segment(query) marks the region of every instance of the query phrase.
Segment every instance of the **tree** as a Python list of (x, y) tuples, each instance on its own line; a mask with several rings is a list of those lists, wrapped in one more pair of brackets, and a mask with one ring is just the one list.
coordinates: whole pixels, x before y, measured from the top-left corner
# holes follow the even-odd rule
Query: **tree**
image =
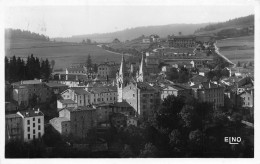
[(237, 62), (237, 67), (240, 67), (241, 65), (240, 61)]
[(92, 55), (88, 54), (88, 59), (87, 57), (86, 65), (88, 70), (92, 68), (92, 61), (91, 56)]
[(134, 155), (130, 146), (125, 144), (124, 147), (124, 148), (121, 153), (120, 156), (120, 157), (125, 158), (129, 158), (134, 157)]
[(151, 143), (146, 143), (144, 148), (145, 149), (141, 150), (140, 157), (143, 158), (156, 157), (158, 152), (158, 149)]

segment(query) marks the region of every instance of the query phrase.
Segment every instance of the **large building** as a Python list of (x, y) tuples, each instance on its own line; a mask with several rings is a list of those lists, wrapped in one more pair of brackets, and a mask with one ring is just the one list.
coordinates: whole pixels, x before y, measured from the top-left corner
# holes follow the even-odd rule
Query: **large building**
[(254, 107), (254, 90), (252, 89), (250, 90), (246, 90), (238, 95), (240, 99), (239, 98), (240, 102), (239, 100), (240, 103), (240, 106), (245, 107), (250, 107), (250, 108)]
[(23, 133), (23, 137), (24, 141), (30, 141), (34, 139), (37, 139), (43, 136), (44, 132), (44, 115), (39, 109), (37, 110), (29, 110), (17, 112), (17, 114), (21, 116), (22, 118)]
[(59, 118), (61, 119), (57, 121), (57, 118), (49, 122), (53, 125), (55, 129), (56, 127), (58, 131), (63, 132), (67, 135), (69, 131), (74, 137), (83, 138), (87, 137), (88, 133), (90, 129), (97, 126), (97, 118), (96, 109), (95, 109), (88, 107), (68, 107), (70, 108), (66, 108), (62, 109), (59, 113)]
[(13, 88), (13, 99), (18, 102), (18, 103), (20, 106), (23, 102), (26, 106), (31, 98), (32, 99), (35, 95), (37, 103), (44, 103), (49, 101), (52, 93), (48, 86), (40, 79), (41, 80), (36, 80), (36, 79), (34, 80), (28, 80), (24, 81), (16, 82), (12, 84)]
[(217, 84), (210, 82), (202, 82), (202, 83), (191, 86), (193, 91), (193, 96), (199, 100), (199, 101), (204, 102), (208, 102), (213, 103), (214, 107), (215, 108), (219, 107), (224, 106), (224, 87), (221, 86)]
[(110, 64), (107, 62), (103, 63), (98, 65), (98, 75), (102, 77), (107, 77), (105, 78), (110, 77), (114, 77), (116, 76), (116, 72), (118, 69), (118, 65), (114, 64)]
[(189, 48), (193, 47), (191, 48), (195, 47), (196, 43), (196, 38), (193, 36), (172, 36), (168, 38), (169, 47), (180, 48)]

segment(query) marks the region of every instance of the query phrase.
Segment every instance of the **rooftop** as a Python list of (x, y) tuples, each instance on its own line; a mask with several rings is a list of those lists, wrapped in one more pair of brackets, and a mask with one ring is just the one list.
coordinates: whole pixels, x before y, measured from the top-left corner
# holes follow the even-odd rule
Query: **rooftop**
[(35, 110), (37, 109), (33, 110), (20, 111), (17, 113), (22, 113), (20, 114), (24, 116), (22, 117), (33, 117), (40, 116), (44, 116), (44, 114), (39, 110)]

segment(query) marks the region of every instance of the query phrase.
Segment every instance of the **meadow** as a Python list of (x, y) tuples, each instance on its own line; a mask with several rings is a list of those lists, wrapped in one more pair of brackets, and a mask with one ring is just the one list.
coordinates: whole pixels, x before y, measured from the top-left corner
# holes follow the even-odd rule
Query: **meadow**
[(224, 55), (233, 62), (236, 63), (239, 61), (242, 63), (245, 62), (254, 61), (254, 37), (253, 35), (251, 36), (240, 37), (234, 38), (230, 38), (217, 41), (217, 45), (219, 48), (220, 53)]
[(106, 61), (114, 61), (119, 63), (121, 60), (121, 55), (108, 52), (101, 48), (95, 45), (84, 45), (76, 43), (51, 42), (48, 42), (18, 39), (14, 41), (6, 41), (5, 56), (10, 57), (14, 55), (23, 58), (27, 58), (28, 55), (32, 54), (37, 57), (45, 59), (46, 57), (50, 60), (55, 60), (55, 69), (60, 69), (60, 68), (64, 69), (72, 63), (81, 63), (86, 61), (88, 54), (90, 54), (94, 63), (100, 63)]

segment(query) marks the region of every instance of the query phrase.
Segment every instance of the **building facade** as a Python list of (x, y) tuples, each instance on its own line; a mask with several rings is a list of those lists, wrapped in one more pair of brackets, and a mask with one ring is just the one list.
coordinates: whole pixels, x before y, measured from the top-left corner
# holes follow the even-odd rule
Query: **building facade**
[(23, 133), (23, 137), (24, 141), (30, 141), (34, 139), (37, 139), (42, 137), (44, 133), (44, 115), (39, 109), (37, 110), (30, 110), (17, 112), (17, 114), (21, 116), (22, 117)]

